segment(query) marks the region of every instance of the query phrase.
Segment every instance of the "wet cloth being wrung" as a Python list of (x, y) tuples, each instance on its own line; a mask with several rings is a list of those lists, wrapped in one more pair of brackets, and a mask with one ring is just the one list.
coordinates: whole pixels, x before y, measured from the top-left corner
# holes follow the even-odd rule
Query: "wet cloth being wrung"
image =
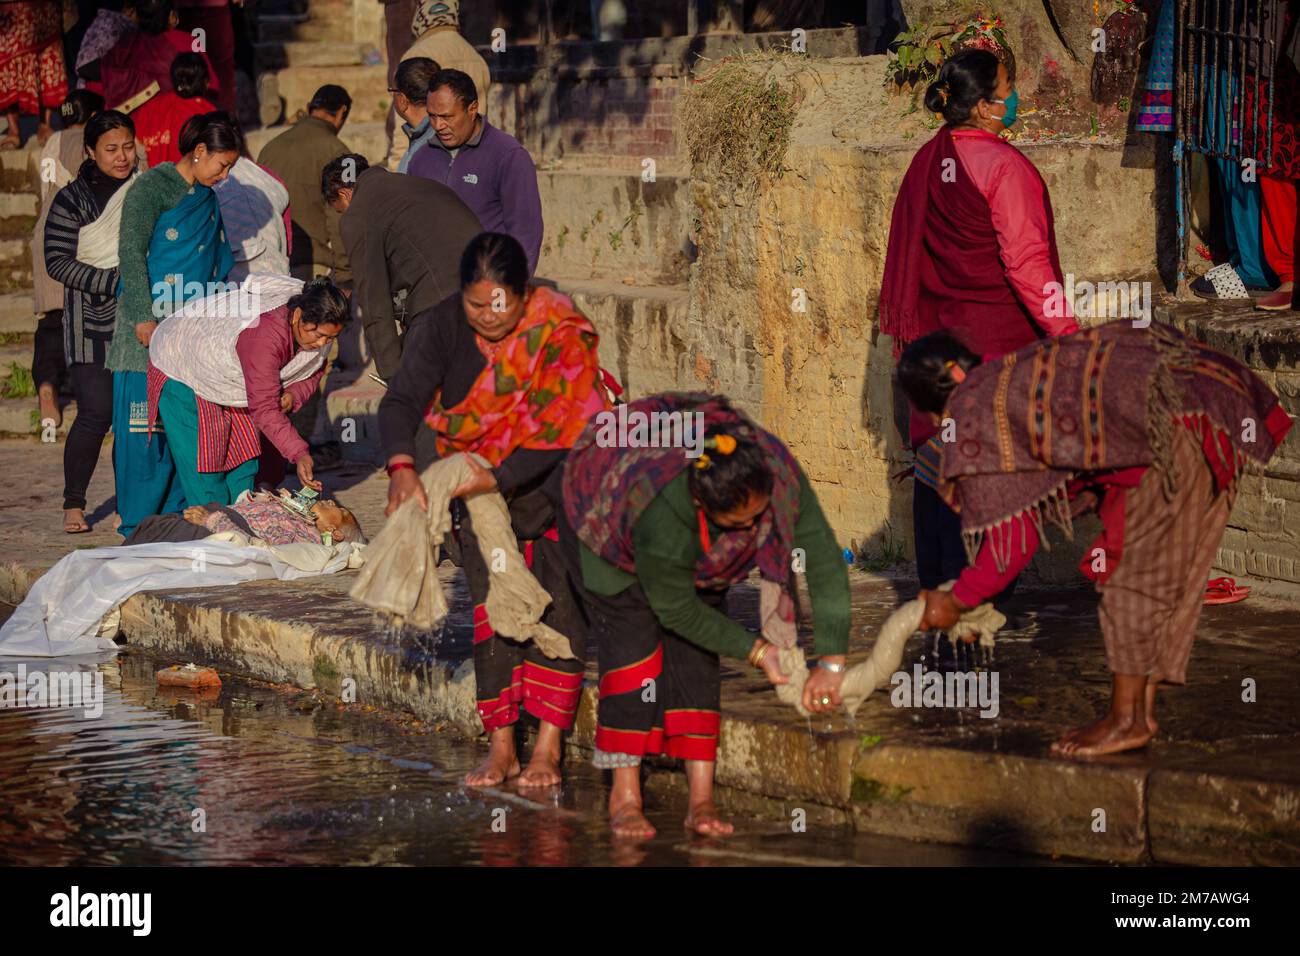
[[(442, 626), (449, 609), (437, 571), (435, 554), (451, 528), (450, 504), (454, 490), (473, 476), (465, 455), (457, 454), (438, 460), (420, 475), (429, 508), (424, 513), (416, 500), (408, 499), (394, 513), (367, 548), (367, 562), (349, 594), (353, 599), (390, 617), (394, 623), (428, 631)], [(492, 571), (485, 608), (494, 633), (520, 642), (532, 639), (548, 658), (573, 659), (568, 639), (539, 620), (552, 599), (530, 572), (518, 548), (506, 502), (498, 492), (487, 492), (464, 498), (484, 561)], [(473, 456), (483, 467), (491, 467), (483, 458)]]
[[(919, 597), (896, 609), (883, 624), (868, 659), (846, 670), (840, 691), (845, 711), (852, 717), (871, 693), (889, 683), (892, 675), (899, 670), (906, 641), (919, 628), (925, 609), (925, 601)], [(803, 688), (809, 676), (804, 653), (793, 641), (793, 628), (780, 630), (764, 627), (764, 637), (778, 645), (780, 668), (791, 677), (789, 683), (775, 687), (779, 700), (795, 707), (802, 716), (810, 716), (802, 705)], [(982, 604), (963, 612), (956, 625), (947, 633), (953, 641), (976, 634), (982, 647), (993, 647), (995, 633), (1006, 623), (1006, 618), (990, 604)], [(940, 586), (940, 590), (950, 590), (954, 583), (950, 581)]]

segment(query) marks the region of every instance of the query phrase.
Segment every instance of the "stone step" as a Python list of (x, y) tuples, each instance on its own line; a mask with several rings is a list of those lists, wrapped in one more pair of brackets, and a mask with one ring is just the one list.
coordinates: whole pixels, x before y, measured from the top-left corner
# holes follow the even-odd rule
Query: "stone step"
[(0, 334), (9, 333), (32, 333), (36, 322), (33, 294), (28, 290), (0, 295)]
[(299, 110), (304, 110), (316, 90), (327, 84), (338, 84), (348, 90), (353, 102), (348, 122), (363, 123), (384, 120), (392, 98), (387, 92), (387, 67), (381, 63), (376, 65), (326, 66), (294, 66), (274, 72), (286, 116), (293, 116)]
[(263, 42), (285, 42), (297, 40), (299, 27), (309, 19), (309, 15), (277, 14), (260, 13), (258, 17), (259, 35)]
[(283, 70), (287, 68), (310, 67), (358, 66), (363, 64), (363, 56), (367, 49), (366, 45), (357, 43), (338, 43), (291, 40), (287, 41), (259, 42), (255, 47), (259, 65), (262, 70)]
[(0, 191), (0, 221), (15, 218), (24, 218), (33, 220), (39, 215), (40, 203), (39, 194), (34, 189), (30, 191), (16, 191), (8, 190)]
[[(36, 397), (16, 399), (0, 398), (0, 436), (8, 437), (19, 436), (38, 436), (42, 434)], [(76, 415), (75, 402), (70, 402), (63, 407), (63, 421), (58, 430), (58, 435), (66, 435)]]

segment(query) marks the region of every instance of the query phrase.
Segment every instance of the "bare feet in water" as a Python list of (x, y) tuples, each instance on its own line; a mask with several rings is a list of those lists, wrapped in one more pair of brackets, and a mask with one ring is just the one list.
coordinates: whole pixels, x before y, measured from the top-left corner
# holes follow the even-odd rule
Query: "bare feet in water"
[(558, 760), (549, 754), (535, 751), (527, 767), (518, 777), (517, 784), (521, 789), (550, 787), (559, 785), (562, 781)]
[(521, 769), (518, 760), (511, 756), (504, 759), (496, 754), (490, 752), (488, 757), (474, 770), (465, 776), (464, 781), (468, 786), (487, 787), (496, 787), (506, 780), (519, 776)]
[(637, 802), (629, 802), (618, 804), (611, 797), (610, 812), (611, 830), (616, 837), (638, 839), (649, 839), (656, 835), (656, 829), (645, 816), (641, 805)]
[(696, 833), (705, 836), (723, 836), (732, 834), (734, 830), (734, 825), (721, 819), (714, 805), (710, 800), (699, 804), (692, 805), (685, 820), (685, 825)]
[(468, 786), (494, 787), (511, 778), (517, 777), (521, 772), (514, 745), (514, 726), (509, 726), (491, 731), (489, 755), (477, 768), (466, 775), (464, 781)]

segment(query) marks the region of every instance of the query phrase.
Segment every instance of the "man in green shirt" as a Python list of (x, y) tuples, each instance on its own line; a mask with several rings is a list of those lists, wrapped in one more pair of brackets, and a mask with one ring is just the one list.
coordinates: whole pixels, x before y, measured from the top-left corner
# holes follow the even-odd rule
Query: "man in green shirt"
[(595, 763), (615, 774), (609, 809), (615, 835), (647, 838), (656, 832), (643, 813), (639, 764), (647, 753), (684, 758), (690, 793), (687, 826), (704, 835), (723, 835), (733, 830), (715, 811), (712, 790), (720, 717), (719, 655), (749, 660), (775, 684), (787, 683), (772, 645), (725, 615), (725, 592), (757, 567), (765, 581), (786, 587), (792, 570), (806, 573), (815, 619), (814, 643), (821, 660), (805, 689), (804, 705), (816, 712), (838, 706), (850, 616), (847, 572), (840, 550), (803, 473), (778, 438), (757, 427), (719, 395), (665, 394), (630, 403), (625, 418), (663, 422), (680, 415), (704, 432), (702, 446), (671, 447), (669, 442), (610, 444), (595, 418), (567, 459), (563, 482), (562, 549), (581, 588), (598, 657), (600, 688)]

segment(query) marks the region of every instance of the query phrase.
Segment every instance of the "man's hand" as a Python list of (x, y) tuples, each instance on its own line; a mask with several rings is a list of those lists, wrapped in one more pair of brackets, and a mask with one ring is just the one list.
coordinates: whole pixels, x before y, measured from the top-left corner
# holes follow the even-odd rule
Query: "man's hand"
[[(803, 692), (802, 703), (805, 709), (813, 713), (820, 713), (832, 711), (843, 703), (840, 691), (844, 676), (843, 672), (835, 673), (820, 667), (815, 667), (810, 673)], [(824, 657), (828, 663), (844, 664), (844, 657), (841, 655)]]
[(295, 463), (296, 471), (299, 479), (304, 487), (310, 487), (317, 491), (321, 490), (323, 486), (321, 482), (313, 478), (314, 462), (310, 454), (304, 453)]
[[(415, 498), (421, 510), (428, 512), (428, 504), (424, 489), (417, 472), (412, 468), (404, 468), (393, 472), (390, 478), (388, 501), (385, 511), (385, 516), (391, 516), (408, 498)], [(390, 465), (397, 462), (389, 461)], [(408, 459), (397, 459), (403, 461)]]
[(280, 401), (281, 410), (286, 413), (289, 413), (292, 409), (294, 401), (292, 395), (286, 391), (282, 393)]
[(452, 492), (451, 498), (461, 498), (497, 489), (496, 475), (481, 465), (466, 452), (465, 457), (472, 473), (471, 477), (465, 481)]
[(923, 590), (919, 596), (925, 601), (925, 609), (920, 626), (922, 630), (933, 629), (950, 630), (957, 622), (962, 612), (967, 608), (954, 597), (950, 591), (934, 590)]
[(184, 519), (190, 523), (201, 526), (206, 526), (207, 510), (201, 506), (196, 506), (187, 507), (183, 513)]
[(135, 334), (139, 342), (147, 348), (149, 346), (152, 336), (158, 325), (157, 321), (146, 321), (135, 326)]

